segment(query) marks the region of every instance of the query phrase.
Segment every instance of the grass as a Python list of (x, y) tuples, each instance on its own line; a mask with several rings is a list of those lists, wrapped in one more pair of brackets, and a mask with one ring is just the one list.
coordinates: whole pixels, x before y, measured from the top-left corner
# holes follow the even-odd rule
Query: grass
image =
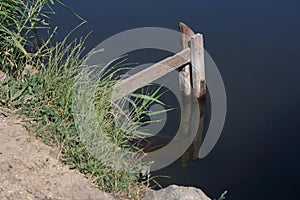
[(229, 192), (225, 191), (224, 191), (218, 199), (219, 200), (225, 200), (226, 198), (226, 194)]
[[(49, 18), (54, 12), (50, 6), (56, 2), (49, 0), (2, 0), (0, 4), (0, 70), (5, 72), (8, 76), (0, 85), (0, 106), (4, 106), (14, 110), (30, 119), (32, 123), (27, 126), (33, 133), (47, 144), (59, 147), (61, 151), (61, 160), (73, 169), (78, 169), (105, 191), (125, 194), (129, 197), (138, 198), (147, 186), (144, 182), (141, 182), (139, 172), (143, 169), (150, 167), (147, 163), (140, 162), (143, 152), (135, 146), (129, 145), (129, 141), (142, 137), (141, 133), (136, 132), (136, 127), (140, 124), (139, 119), (146, 114), (143, 109), (153, 102), (158, 100), (156, 96), (135, 95), (139, 98), (139, 102), (130, 102), (133, 106), (139, 104), (140, 106), (128, 115), (122, 111), (121, 107), (111, 102), (111, 89), (116, 81), (115, 73), (107, 73), (101, 77), (99, 82), (92, 87), (88, 78), (91, 72), (87, 72), (82, 68), (84, 44), (84, 39), (78, 39), (68, 43), (68, 37), (58, 43), (53, 44), (52, 40), (55, 34), (56, 28), (52, 28), (49, 22)], [(91, 128), (95, 120), (102, 127), (103, 135)], [(88, 103), (80, 101), (80, 97), (76, 102), (76, 96), (85, 97)], [(40, 33), (48, 32), (46, 39), (40, 38)], [(98, 70), (106, 70), (105, 66), (97, 66)], [(84, 141), (80, 132), (84, 133), (88, 143)], [(74, 102), (81, 106), (74, 111)], [(120, 154), (120, 148), (125, 150), (126, 154)], [(118, 148), (112, 149), (109, 143)], [(65, 7), (61, 1), (55, 1)], [(123, 124), (117, 124), (122, 118)], [(86, 120), (82, 123), (82, 116)], [(76, 122), (76, 116), (80, 116)], [(124, 64), (121, 60), (120, 64)]]

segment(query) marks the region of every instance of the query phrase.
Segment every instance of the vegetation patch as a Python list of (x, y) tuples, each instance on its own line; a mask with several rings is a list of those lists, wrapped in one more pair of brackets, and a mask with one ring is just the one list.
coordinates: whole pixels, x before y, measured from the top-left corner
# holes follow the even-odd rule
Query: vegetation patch
[[(84, 58), (83, 54), (84, 48), (84, 39), (80, 38), (68, 43), (68, 35), (62, 42), (52, 43), (57, 28), (50, 25), (49, 18), (54, 12), (51, 6), (56, 2), (66, 8), (64, 4), (57, 0), (1, 0), (0, 5), (0, 72), (0, 105), (14, 110), (19, 114), (25, 115), (28, 120), (28, 127), (33, 133), (47, 144), (59, 147), (61, 151), (60, 159), (71, 167), (78, 169), (97, 184), (103, 191), (125, 194), (130, 197), (138, 198), (147, 186), (146, 182), (141, 182), (139, 170), (149, 167), (147, 163), (143, 163), (137, 158), (136, 170), (118, 170), (114, 167), (103, 162), (94, 155), (83, 142), (78, 132), (78, 127), (75, 126), (73, 105), (74, 95), (74, 89), (78, 89), (83, 92), (78, 84), (78, 74), (82, 74), (81, 68)], [(143, 156), (143, 152), (129, 142), (144, 136), (140, 133), (135, 132), (141, 117), (147, 113), (142, 110), (156, 100), (156, 96), (140, 96), (138, 104), (143, 105), (131, 112), (131, 119), (123, 120), (123, 127), (117, 125), (115, 120), (125, 116), (120, 112), (116, 112), (119, 108), (111, 109), (115, 106), (111, 101), (111, 89), (115, 82), (117, 76), (113, 73), (106, 73), (95, 86), (87, 91), (94, 91), (92, 96), (95, 113), (86, 113), (87, 116), (95, 115), (98, 123), (103, 127), (103, 132), (115, 146), (135, 152), (132, 157)], [(101, 149), (102, 154), (107, 154), (114, 163), (120, 162), (117, 152), (113, 152), (109, 149)], [(105, 70), (105, 66), (98, 66), (100, 70)], [(99, 148), (101, 141), (96, 139)], [(132, 105), (137, 105), (137, 102), (131, 101)], [(90, 74), (86, 73), (87, 81)], [(69, 10), (77, 17), (79, 16)]]

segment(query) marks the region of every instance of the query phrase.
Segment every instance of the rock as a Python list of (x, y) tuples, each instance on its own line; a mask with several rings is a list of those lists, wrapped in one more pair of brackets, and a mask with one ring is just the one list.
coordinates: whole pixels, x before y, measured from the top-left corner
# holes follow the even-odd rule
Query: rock
[(168, 187), (157, 191), (153, 190), (148, 190), (142, 200), (210, 200), (200, 189), (192, 187), (186, 187), (180, 186), (172, 185)]

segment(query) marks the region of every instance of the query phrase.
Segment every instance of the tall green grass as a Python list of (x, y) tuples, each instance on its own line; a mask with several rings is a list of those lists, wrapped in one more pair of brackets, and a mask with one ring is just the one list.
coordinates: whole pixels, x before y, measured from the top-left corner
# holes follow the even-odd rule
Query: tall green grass
[[(4, 71), (16, 77), (19, 76), (23, 69), (28, 65), (35, 64), (40, 64), (34, 67), (43, 68), (42, 64), (46, 61), (54, 49), (51, 43), (53, 37), (56, 32), (57, 27), (52, 27), (50, 23), (50, 17), (56, 13), (51, 7), (56, 3), (57, 3), (64, 7), (70, 12), (82, 21), (84, 21), (81, 17), (66, 7), (64, 3), (58, 0), (0, 0), (0, 70)], [(41, 35), (48, 35), (45, 37), (41, 37)], [(41, 61), (43, 63), (37, 63)]]
[[(48, 56), (50, 52), (48, 47), (53, 35), (50, 35), (44, 42), (40, 37), (39, 32), (43, 30), (50, 30), (51, 28), (48, 17), (53, 13), (50, 8), (50, 1), (46, 0), (23, 0), (25, 1), (17, 0), (2, 0), (0, 3), (0, 34), (0, 62), (1, 64), (0, 69), (16, 77), (20, 75), (20, 72), (24, 69), (26, 64), (31, 64), (37, 62), (37, 60)], [(50, 12), (45, 11), (47, 6)], [(40, 65), (35, 67), (41, 67)]]
[[(85, 90), (84, 84), (89, 84), (87, 72), (84, 81), (78, 83), (79, 75), (82, 70), (82, 63), (85, 58), (82, 54), (84, 50), (84, 39), (78, 39), (68, 43), (67, 36), (63, 41), (53, 44), (51, 39), (55, 36), (56, 27), (52, 28), (49, 22), (49, 15), (55, 14), (51, 7), (54, 1), (48, 0), (2, 0), (0, 4), (0, 69), (10, 75), (7, 79), (0, 83), (0, 106), (6, 106), (26, 116), (32, 122), (27, 126), (38, 137), (48, 144), (58, 147), (61, 152), (60, 159), (72, 168), (79, 170), (105, 191), (120, 193), (137, 198), (147, 186), (140, 180), (139, 172), (150, 166), (140, 161), (143, 155), (142, 151), (135, 146), (130, 145), (129, 141), (142, 137), (141, 133), (135, 131), (140, 124), (139, 120), (144, 113), (143, 109), (153, 102), (157, 101), (157, 96), (136, 95), (139, 99), (139, 108), (137, 102), (131, 101), (131, 104), (137, 108), (129, 115), (122, 112), (122, 108), (111, 102), (112, 87), (117, 80), (114, 73), (106, 74), (91, 90)], [(78, 113), (87, 117), (96, 116), (95, 121), (102, 126), (104, 136), (109, 140), (101, 140), (101, 135), (92, 135), (98, 139), (94, 140), (96, 152), (91, 151), (78, 132), (80, 128), (90, 136), (94, 133), (90, 130), (76, 124), (74, 120), (74, 89), (83, 95), (88, 95), (91, 100), (88, 105), (94, 105), (93, 113), (87, 108)], [(128, 160), (120, 160), (118, 147), (113, 151), (104, 147), (108, 141), (121, 148), (130, 151), (130, 162), (132, 169), (125, 168), (121, 169), (102, 161), (97, 155), (101, 151), (101, 156), (106, 155), (113, 163), (128, 164)], [(47, 38), (40, 38), (40, 31), (49, 30)], [(125, 119), (121, 125), (117, 123), (120, 118)], [(105, 70), (105, 66), (98, 66), (101, 70)], [(63, 3), (57, 0), (62, 6), (66, 7)]]

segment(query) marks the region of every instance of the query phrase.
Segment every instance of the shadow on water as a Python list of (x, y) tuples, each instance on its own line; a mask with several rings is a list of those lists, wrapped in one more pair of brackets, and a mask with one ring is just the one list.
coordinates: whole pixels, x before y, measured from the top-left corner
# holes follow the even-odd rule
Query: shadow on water
[(195, 98), (193, 95), (186, 96), (182, 94), (180, 112), (176, 113), (178, 116), (178, 124), (171, 124), (179, 129), (176, 135), (174, 133), (170, 134), (170, 129), (166, 129), (161, 131), (157, 134), (151, 137), (146, 138), (140, 141), (140, 146), (148, 153), (156, 151), (168, 145), (172, 142), (173, 148), (169, 148), (176, 152), (170, 152), (170, 156), (177, 153), (181, 151), (182, 144), (190, 144), (188, 147), (180, 157), (179, 160), (182, 167), (187, 167), (189, 160), (194, 160), (199, 158), (200, 150), (204, 134), (205, 121), (206, 115), (205, 116), (206, 104), (206, 100), (205, 96), (200, 99)]
[[(191, 95), (187, 96), (182, 95), (181, 104), (181, 111), (177, 113), (179, 118), (178, 129), (177, 135), (173, 135), (167, 134), (169, 130), (163, 131), (152, 137), (144, 139), (141, 143), (144, 150), (147, 153), (156, 151), (169, 145), (171, 141), (175, 144), (173, 148), (174, 152), (170, 152), (170, 158), (174, 154), (180, 152), (180, 144), (188, 141), (190, 145), (188, 147), (184, 152), (175, 162), (177, 167), (183, 169), (189, 166), (193, 162), (199, 159), (200, 151), (201, 147), (209, 121), (210, 115), (210, 102), (209, 93), (207, 93), (207, 96), (197, 99)], [(158, 171), (151, 174), (153, 178), (150, 184), (153, 189), (159, 189), (161, 188), (160, 184), (165, 185), (165, 181), (173, 177), (166, 177), (160, 173), (156, 174), (161, 170)], [(196, 106), (199, 110), (199, 112), (194, 112)], [(197, 128), (196, 132), (190, 129), (194, 129)], [(178, 141), (178, 145), (176, 145), (176, 141)], [(166, 167), (167, 170), (170, 167)], [(181, 123), (183, 123), (181, 127)]]

